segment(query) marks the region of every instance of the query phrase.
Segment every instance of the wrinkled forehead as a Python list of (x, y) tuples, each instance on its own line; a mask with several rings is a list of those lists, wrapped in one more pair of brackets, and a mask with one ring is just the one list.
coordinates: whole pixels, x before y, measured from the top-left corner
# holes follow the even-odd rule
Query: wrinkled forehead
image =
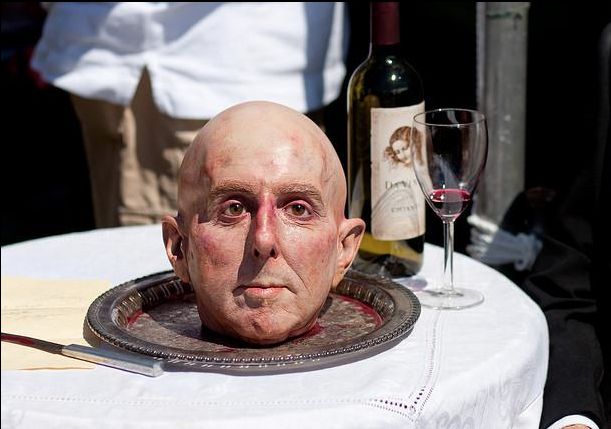
[(332, 173), (329, 157), (321, 144), (315, 138), (309, 130), (304, 130), (294, 126), (289, 128), (280, 126), (272, 127), (268, 125), (264, 127), (250, 127), (236, 126), (224, 127), (216, 131), (214, 137), (206, 142), (206, 152), (202, 164), (205, 174), (209, 177), (214, 178), (220, 173), (227, 174), (233, 172), (238, 174), (237, 168), (251, 170), (253, 174), (260, 171), (271, 173), (267, 168), (275, 170), (283, 168), (300, 171), (312, 178), (316, 178), (325, 182)]

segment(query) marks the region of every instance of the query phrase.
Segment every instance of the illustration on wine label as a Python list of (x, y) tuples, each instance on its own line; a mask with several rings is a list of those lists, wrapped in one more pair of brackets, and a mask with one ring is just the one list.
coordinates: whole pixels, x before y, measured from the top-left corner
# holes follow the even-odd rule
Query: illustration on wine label
[(388, 159), (392, 161), (393, 165), (398, 164), (403, 164), (408, 167), (412, 165), (412, 162), (410, 150), (411, 145), (416, 146), (417, 161), (421, 166), (423, 161), (422, 154), (422, 145), (420, 140), (411, 141), (411, 137), (412, 127), (406, 126), (401, 126), (390, 136), (389, 143), (384, 152), (384, 156)]

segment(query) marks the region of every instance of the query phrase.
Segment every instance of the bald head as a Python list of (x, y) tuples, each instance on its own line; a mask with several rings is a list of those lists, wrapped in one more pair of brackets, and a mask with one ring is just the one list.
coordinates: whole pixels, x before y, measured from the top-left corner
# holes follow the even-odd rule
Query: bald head
[(305, 116), (286, 107), (267, 102), (249, 102), (227, 109), (209, 122), (200, 132), (187, 152), (180, 171), (179, 190), (179, 217), (164, 217), (163, 223), (166, 251), (176, 273), (183, 282), (192, 284), (196, 295), (199, 314), (204, 326), (210, 330), (259, 344), (271, 344), (302, 334), (313, 326), (331, 288), (337, 285), (355, 257), (364, 229), (363, 220), (344, 218), (346, 187), (341, 164), (331, 144), (323, 132)]
[(227, 109), (208, 122), (199, 132), (185, 155), (179, 174), (179, 187), (178, 192), (179, 212), (184, 214), (192, 208), (198, 194), (202, 195), (202, 190), (210, 186), (209, 177), (217, 169), (231, 163), (232, 157), (241, 154), (248, 157), (251, 162), (260, 164), (260, 168), (286, 161), (288, 167), (301, 163), (313, 171), (319, 171), (324, 188), (323, 192), (330, 197), (329, 201), (333, 204), (333, 213), (337, 216), (342, 216), (346, 198), (346, 189), (345, 176), (338, 156), (330, 141), (318, 126), (306, 116), (285, 106), (270, 102), (254, 101), (236, 105)]

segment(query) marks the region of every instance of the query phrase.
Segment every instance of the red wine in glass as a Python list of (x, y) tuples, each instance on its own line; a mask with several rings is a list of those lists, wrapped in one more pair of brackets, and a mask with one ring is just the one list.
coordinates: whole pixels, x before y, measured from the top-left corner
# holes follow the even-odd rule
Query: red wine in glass
[(432, 207), (440, 218), (444, 219), (455, 220), (465, 209), (471, 200), (471, 196), (469, 191), (462, 189), (439, 189), (433, 191), (429, 197)]

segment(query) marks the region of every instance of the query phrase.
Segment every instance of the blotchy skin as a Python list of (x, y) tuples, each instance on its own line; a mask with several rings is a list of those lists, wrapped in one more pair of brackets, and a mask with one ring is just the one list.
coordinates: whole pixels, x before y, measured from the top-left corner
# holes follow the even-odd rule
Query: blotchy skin
[(221, 113), (203, 128), (188, 151), (181, 167), (179, 183), (179, 212), (176, 218), (168, 216), (163, 220), (164, 238), (169, 259), (181, 280), (194, 286), (200, 318), (208, 329), (256, 344), (272, 344), (303, 333), (314, 324), (331, 288), (337, 285), (355, 257), (365, 224), (359, 219), (345, 219), (343, 212), (346, 197), (345, 178), (337, 155), (323, 132), (305, 116), (286, 107), (267, 102), (250, 102), (235, 106)]

